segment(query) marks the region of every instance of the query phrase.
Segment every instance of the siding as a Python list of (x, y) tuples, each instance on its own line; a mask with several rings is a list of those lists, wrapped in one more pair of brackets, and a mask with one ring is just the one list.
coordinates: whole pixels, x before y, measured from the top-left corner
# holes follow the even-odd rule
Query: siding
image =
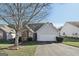
[(4, 30), (0, 29), (0, 34), (1, 38), (0, 39), (6, 39), (7, 37), (6, 32)]
[(61, 29), (60, 34), (61, 36), (65, 36), (63, 34), (64, 32), (66, 36), (74, 36), (76, 35), (73, 35), (77, 33), (79, 37), (79, 28), (71, 24), (67, 23), (65, 23), (64, 27)]

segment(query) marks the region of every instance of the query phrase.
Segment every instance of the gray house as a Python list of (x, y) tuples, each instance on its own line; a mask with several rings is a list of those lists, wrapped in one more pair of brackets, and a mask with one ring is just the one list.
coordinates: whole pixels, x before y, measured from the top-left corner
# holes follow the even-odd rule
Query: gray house
[(11, 28), (6, 25), (2, 24), (0, 24), (0, 39), (8, 39), (6, 40), (11, 39), (15, 38), (15, 30)]
[(69, 21), (71, 22), (66, 22), (60, 31), (60, 35), (63, 36), (75, 37), (79, 37), (79, 21)]
[(59, 36), (58, 28), (57, 30), (55, 26), (54, 28), (54, 25), (51, 23), (35, 23), (33, 24), (26, 25), (27, 30), (28, 29), (26, 34), (28, 38), (29, 37), (34, 37), (32, 38), (36, 37), (37, 39), (37, 41), (56, 41), (56, 36)]

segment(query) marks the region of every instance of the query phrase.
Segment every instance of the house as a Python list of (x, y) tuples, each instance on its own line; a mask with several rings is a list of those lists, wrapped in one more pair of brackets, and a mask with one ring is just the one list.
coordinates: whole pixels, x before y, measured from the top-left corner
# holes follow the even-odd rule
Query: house
[(6, 25), (2, 24), (0, 24), (0, 39), (8, 39), (6, 40), (11, 39), (15, 38), (15, 30), (11, 28)]
[(66, 36), (75, 37), (79, 37), (79, 22), (73, 22), (75, 21), (71, 22), (66, 22), (60, 31), (60, 35), (62, 36)]
[[(27, 37), (32, 37), (32, 38), (38, 41), (56, 41), (56, 37), (59, 36), (59, 32), (58, 31), (54, 26), (52, 23), (33, 23), (35, 24), (30, 24), (26, 25), (26, 28), (29, 30), (27, 34), (29, 36)], [(36, 38), (37, 39), (35, 39), (35, 38)]]

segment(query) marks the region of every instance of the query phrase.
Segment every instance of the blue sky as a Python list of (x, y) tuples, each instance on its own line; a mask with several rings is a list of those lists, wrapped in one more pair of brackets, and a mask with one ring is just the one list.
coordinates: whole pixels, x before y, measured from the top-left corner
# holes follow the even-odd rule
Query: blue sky
[(53, 7), (51, 9), (51, 13), (48, 18), (48, 21), (53, 23), (56, 27), (60, 27), (60, 26), (64, 25), (65, 22), (70, 21), (79, 21), (79, 4), (75, 3), (70, 3), (72, 4), (65, 3), (67, 4), (54, 4), (50, 7)]
[[(46, 22), (52, 22), (57, 27), (63, 26), (65, 22), (67, 22), (67, 21), (79, 21), (79, 4), (76, 3), (70, 3), (70, 4), (67, 3), (66, 4), (53, 4), (51, 5), (50, 14), (48, 15), (48, 18), (46, 19)], [(0, 23), (4, 23), (1, 20)], [(49, 19), (47, 20), (47, 19)]]

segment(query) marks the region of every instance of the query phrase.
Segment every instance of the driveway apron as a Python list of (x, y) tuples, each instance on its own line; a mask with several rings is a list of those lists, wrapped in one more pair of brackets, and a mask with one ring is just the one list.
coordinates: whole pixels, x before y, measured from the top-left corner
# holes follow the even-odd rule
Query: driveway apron
[(79, 48), (66, 45), (65, 45), (61, 43), (54, 43), (50, 44), (38, 45), (37, 50), (36, 48), (35, 56), (79, 56)]

